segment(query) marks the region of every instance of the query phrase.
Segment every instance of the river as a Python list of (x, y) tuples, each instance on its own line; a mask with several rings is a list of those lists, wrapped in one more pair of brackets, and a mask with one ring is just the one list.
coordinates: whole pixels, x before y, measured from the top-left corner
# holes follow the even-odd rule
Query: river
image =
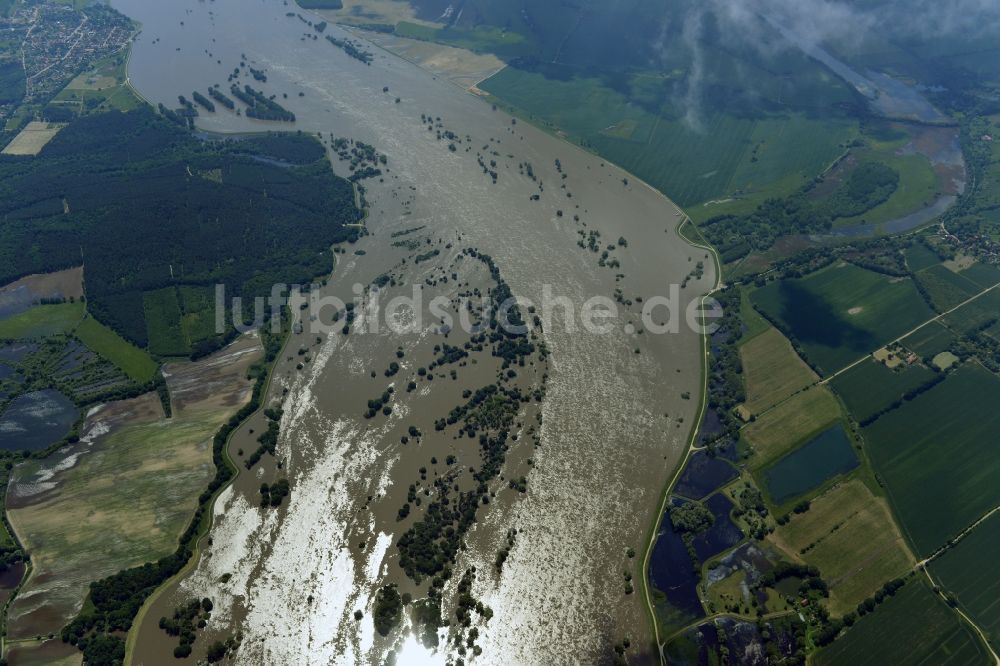
[[(527, 493), (503, 492), (482, 513), (456, 563), (456, 571), (477, 567), (473, 593), (494, 611), (491, 621), (475, 623), (482, 652), (472, 664), (599, 663), (626, 637), (632, 642), (630, 664), (654, 661), (650, 623), (638, 581), (648, 532), (659, 511), (659, 495), (683, 453), (701, 388), (699, 335), (682, 324), (678, 333), (656, 335), (629, 328), (641, 303), (678, 285), (682, 308), (715, 285), (714, 262), (677, 233), (681, 212), (663, 195), (589, 153), (500, 112), (470, 93), (374, 46), (371, 65), (350, 57), (323, 38), (350, 36), (331, 24), (321, 36), (289, 11), (318, 20), (279, 0), (113, 0), (114, 6), (143, 24), (128, 66), (129, 81), (146, 99), (176, 108), (177, 97), (218, 84), (228, 92), (227, 78), (243, 57), (268, 75), (266, 84), (242, 77), (296, 114), (295, 125), (255, 121), (220, 108), (197, 118), (198, 129), (217, 133), (294, 129), (366, 141), (389, 157), (384, 182), (367, 180), (370, 235), (347, 250), (322, 293), (350, 297), (352, 282), (366, 284), (389, 270), (404, 284), (431, 281), (452, 297), (458, 285), (439, 283), (459, 262), (458, 251), (471, 246), (491, 255), (515, 294), (541, 304), (546, 293), (567, 298), (576, 309), (589, 297), (621, 295), (621, 314), (608, 334), (597, 335), (555, 323), (544, 326), (544, 341), (550, 353), (537, 447), (512, 452), (507, 474), (527, 476)], [(396, 443), (405, 418), (431, 420), (458, 402), (456, 393), (484, 379), (466, 369), (453, 388), (435, 380), (433, 390), (396, 393), (394, 416), (379, 426), (362, 419), (360, 405), (386, 386), (381, 373), (397, 347), (405, 347), (403, 374), (432, 353), (435, 336), (333, 336), (320, 340), (298, 333), (287, 348), (308, 348), (312, 361), (299, 372), (292, 352), (279, 359), (269, 399), (285, 408), (277, 454), (293, 488), (289, 502), (276, 512), (257, 508), (259, 479), (280, 473), (271, 462), (243, 475), (217, 502), (210, 542), (187, 574), (155, 599), (130, 637), (134, 663), (163, 663), (171, 643), (155, 624), (184, 598), (210, 596), (216, 604), (205, 641), (241, 634), (237, 663), (378, 664), (394, 651), (403, 663), (442, 663), (457, 656), (455, 645), (434, 652), (416, 644), (405, 623), (385, 639), (374, 633), (370, 618), (375, 590), (389, 580), (420, 594), (400, 573), (395, 542), (402, 528), (395, 515), (419, 458)], [(418, 266), (390, 234), (420, 226), (420, 240), (440, 249), (440, 255)], [(620, 266), (600, 266), (599, 254), (577, 244), (596, 230)], [(492, 562), (509, 528), (519, 530), (508, 560), (498, 573)], [(460, 140), (452, 152), (420, 116), (431, 115)], [(230, 449), (253, 445), (252, 428), (266, 427), (259, 415), (238, 432)], [(478, 152), (497, 162), (495, 184), (477, 163)], [(454, 579), (444, 587), (447, 610), (456, 593)], [(636, 579), (635, 592), (625, 593), (625, 571)], [(430, 441), (429, 450), (449, 450), (450, 443)], [(534, 179), (521, 165), (531, 162)]]

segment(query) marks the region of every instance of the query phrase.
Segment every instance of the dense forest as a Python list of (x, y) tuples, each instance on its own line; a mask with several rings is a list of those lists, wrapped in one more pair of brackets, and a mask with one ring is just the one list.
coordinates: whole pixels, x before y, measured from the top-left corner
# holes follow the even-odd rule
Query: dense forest
[(0, 282), (6, 283), (24, 275), (85, 264), (89, 311), (129, 339), (143, 346), (148, 344), (144, 293), (175, 285), (226, 285), (228, 295), (265, 295), (276, 282), (305, 282), (331, 269), (331, 244), (354, 239), (358, 229), (344, 226), (359, 219), (351, 184), (333, 174), (319, 144), (306, 135), (269, 135), (243, 141), (205, 142), (144, 108), (128, 113), (113, 112), (80, 118), (64, 129), (36, 158), (0, 157)]
[(17, 103), (23, 98), (25, 91), (25, 80), (24, 71), (20, 61), (11, 59), (6, 61), (0, 61), (0, 104)]

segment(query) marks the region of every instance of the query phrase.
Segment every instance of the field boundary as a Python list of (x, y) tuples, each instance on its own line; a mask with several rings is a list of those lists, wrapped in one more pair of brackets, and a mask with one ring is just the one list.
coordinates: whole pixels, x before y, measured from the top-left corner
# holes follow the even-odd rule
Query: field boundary
[[(987, 651), (993, 657), (995, 666), (1000, 666), (1000, 658), (990, 643), (984, 631), (959, 607), (948, 604), (951, 609), (975, 632)], [(943, 588), (936, 584), (929, 569), (925, 566), (923, 570), (932, 588), (932, 593), (947, 604), (947, 599), (944, 597)], [(996, 507), (986, 515), (990, 515), (999, 509), (1000, 507)], [(971, 530), (985, 518), (985, 517), (967, 530)]]

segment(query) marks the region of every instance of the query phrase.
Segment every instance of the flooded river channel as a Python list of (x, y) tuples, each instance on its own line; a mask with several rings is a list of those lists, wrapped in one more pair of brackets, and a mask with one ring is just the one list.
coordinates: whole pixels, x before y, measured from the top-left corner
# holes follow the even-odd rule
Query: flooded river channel
[[(319, 19), (278, 0), (113, 0), (114, 6), (143, 24), (129, 63), (130, 82), (147, 100), (174, 108), (178, 97), (219, 84), (223, 93), (242, 58), (267, 79), (240, 78), (296, 114), (295, 124), (252, 120), (220, 107), (197, 118), (198, 129), (220, 133), (293, 129), (363, 141), (388, 157), (381, 177), (363, 181), (370, 206), (366, 236), (337, 255), (336, 269), (314, 295), (356, 300), (364, 313), (377, 297), (409, 296), (415, 284), (446, 300), (457, 315), (466, 296), (498, 292), (505, 283), (522, 303), (534, 351), (507, 367), (495, 348), (476, 351), (476, 333), (430, 325), (408, 332), (354, 325), (351, 334), (316, 332), (314, 323), (333, 324), (334, 312), (309, 305), (277, 361), (266, 402), (281, 425), (276, 451), (248, 470), (244, 463), (269, 419), (259, 412), (236, 432), (228, 450), (242, 473), (214, 506), (215, 522), (192, 567), (148, 603), (129, 640), (133, 664), (165, 664), (177, 642), (157, 625), (188, 599), (210, 597), (213, 615), (186, 663), (194, 663), (213, 640), (239, 639), (238, 664), (350, 664), (399, 663), (550, 664), (608, 662), (616, 644), (630, 640), (630, 663), (653, 662), (652, 632), (641, 589), (641, 560), (663, 487), (676, 468), (694, 420), (701, 384), (700, 337), (684, 323), (684, 308), (715, 285), (714, 265), (705, 249), (691, 246), (677, 232), (682, 213), (667, 198), (599, 158), (492, 108), (482, 99), (330, 24), (322, 33), (303, 21)], [(467, 492), (486, 467), (483, 439), (436, 423), (491, 384), (530, 397), (509, 415), (506, 454), (445, 576), (408, 576), (398, 540), (447, 492)], [(392, 583), (407, 603), (399, 625), (384, 633), (373, 623), (377, 591)], [(415, 617), (438, 577), (443, 623), (432, 641)], [(603, 333), (584, 330), (582, 309), (595, 296), (616, 310)], [(675, 292), (675, 304), (652, 309), (654, 323), (678, 320), (677, 332), (655, 334), (639, 315), (646, 303)], [(279, 507), (261, 507), (261, 485), (287, 478), (290, 492)], [(369, 65), (325, 39), (352, 39), (374, 55)], [(467, 592), (482, 605), (464, 623), (454, 609)], [(365, 412), (391, 388), (390, 411)], [(346, 165), (333, 156), (334, 169), (347, 176)]]

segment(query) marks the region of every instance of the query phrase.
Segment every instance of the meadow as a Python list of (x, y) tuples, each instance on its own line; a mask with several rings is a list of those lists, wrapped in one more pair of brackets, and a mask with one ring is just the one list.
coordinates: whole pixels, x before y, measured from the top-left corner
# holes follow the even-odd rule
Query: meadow
[(816, 653), (813, 662), (818, 666), (882, 666), (886, 664), (933, 664), (937, 666), (970, 666), (992, 664), (984, 648), (973, 635), (972, 630), (919, 579), (909, 582), (875, 610), (862, 618), (841, 637), (832, 644)]
[(1000, 549), (1000, 514), (993, 514), (942, 556), (930, 565), (930, 571), (944, 588), (955, 594), (961, 607), (984, 632), (995, 649), (1000, 647), (1000, 606), (997, 602), (1000, 597), (1000, 580), (995, 573), (996, 557)]
[(836, 616), (849, 612), (886, 582), (907, 572), (914, 561), (892, 517), (886, 501), (873, 495), (860, 479), (852, 479), (838, 484), (812, 500), (809, 511), (800, 514), (792, 513), (788, 523), (779, 526), (767, 539), (787, 552), (794, 561), (800, 559), (817, 567), (830, 586), (829, 610)]
[(903, 365), (893, 370), (874, 360), (867, 360), (833, 379), (830, 384), (840, 396), (848, 410), (856, 421), (862, 422), (888, 407), (902, 398), (903, 394), (931, 381), (937, 373), (922, 365)]
[(486, 26), (464, 29), (449, 26), (437, 27), (403, 21), (396, 24), (394, 33), (402, 37), (435, 42), (479, 53), (486, 52), (509, 57), (514, 57), (527, 54), (532, 47), (521, 34)]
[(893, 168), (899, 175), (899, 186), (885, 201), (859, 215), (839, 218), (834, 225), (839, 227), (865, 223), (878, 225), (907, 215), (932, 204), (941, 188), (938, 177), (927, 157), (918, 154), (898, 155), (894, 147), (888, 150), (862, 150), (857, 153), (859, 160), (876, 160)]
[(43, 305), (36, 305), (25, 311), (0, 321), (0, 339), (41, 338), (56, 334), (69, 332), (83, 319), (85, 312), (85, 303), (78, 302)]
[(893, 278), (846, 263), (840, 263), (815, 272), (805, 277), (774, 281), (750, 294), (753, 303), (795, 343), (801, 347), (809, 361), (826, 376), (866, 355), (930, 318), (932, 313), (910, 280)]
[(1000, 450), (995, 443), (995, 434), (1000, 426), (1000, 415), (996, 408), (1000, 401), (1000, 380), (977, 365), (966, 365), (951, 374), (945, 381), (882, 417), (864, 430), (869, 453), (876, 471), (885, 484), (905, 531), (919, 554), (927, 556), (1000, 502)]
[(146, 351), (131, 344), (92, 317), (87, 316), (74, 331), (74, 335), (89, 348), (118, 367), (136, 382), (145, 383), (154, 378), (158, 365)]
[(740, 347), (746, 394), (745, 406), (752, 414), (758, 414), (816, 381), (818, 377), (797, 355), (786, 338), (776, 329), (770, 327), (767, 331), (751, 339)]
[(214, 335), (214, 318), (215, 312), (214, 291), (213, 287), (179, 286), (178, 290), (181, 306), (185, 316), (184, 327), (189, 343)]

